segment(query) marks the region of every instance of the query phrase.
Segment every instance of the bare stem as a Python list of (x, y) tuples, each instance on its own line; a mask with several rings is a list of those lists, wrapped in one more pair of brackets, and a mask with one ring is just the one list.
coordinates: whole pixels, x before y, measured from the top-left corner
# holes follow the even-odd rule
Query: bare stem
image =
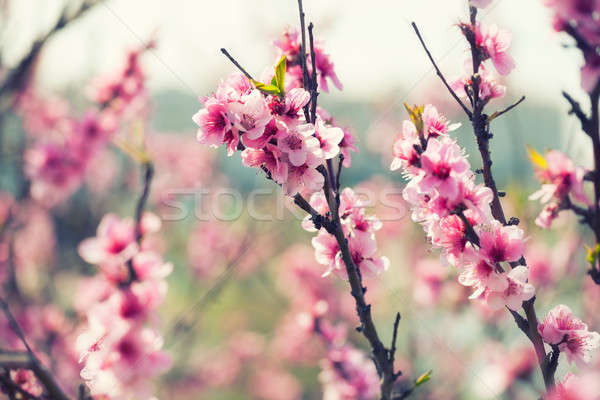
[[(136, 204), (135, 213), (135, 232), (136, 242), (140, 244), (143, 234), (141, 228), (141, 222), (144, 210), (147, 202), (154, 173), (154, 168), (152, 162), (147, 161), (142, 164), (144, 173), (143, 180), (143, 187), (142, 192)], [(127, 287), (133, 282), (137, 280), (137, 274), (133, 265), (133, 260), (129, 259), (127, 263), (128, 273), (129, 275), (127, 281), (124, 282), (122, 286)]]
[(12, 329), (26, 349), (29, 357), (29, 363), (22, 366), (27, 366), (36, 376), (39, 381), (45, 388), (51, 399), (62, 400), (69, 400), (68, 396), (62, 390), (54, 378), (52, 374), (39, 360), (28, 343), (22, 330), (18, 323), (10, 311), (9, 306), (3, 298), (0, 298), (0, 306)]
[(504, 114), (510, 111), (516, 107), (526, 99), (525, 95), (524, 97), (523, 95), (518, 101), (504, 109), (504, 110), (497, 112), (493, 114), (494, 119), (499, 117)]
[(253, 80), (254, 80), (250, 74), (233, 58), (225, 48), (221, 48), (220, 51), (237, 67), (248, 79)]
[(457, 102), (468, 116), (471, 120), (472, 116), (472, 113), (462, 101), (448, 83), (446, 79), (442, 73), (425, 43), (415, 22), (412, 22), (412, 26), (419, 40), (432, 64), (435, 69), (438, 76), (446, 87), (452, 96)]
[(104, 0), (84, 0), (74, 12), (69, 12), (69, 4), (67, 4), (53, 26), (49, 30), (36, 40), (34, 41), (26, 55), (21, 60), (15, 68), (9, 71), (5, 78), (0, 83), (0, 97), (6, 94), (12, 94), (24, 88), (26, 84), (36, 60), (42, 49), (49, 39), (69, 24), (82, 16), (94, 6)]

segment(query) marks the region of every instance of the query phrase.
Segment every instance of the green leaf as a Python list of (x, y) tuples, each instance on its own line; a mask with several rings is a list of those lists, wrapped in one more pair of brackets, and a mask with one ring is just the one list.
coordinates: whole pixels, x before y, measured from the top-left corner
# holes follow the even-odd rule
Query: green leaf
[(286, 58), (287, 57), (283, 56), (278, 63), (275, 68), (275, 74), (272, 79), (270, 84), (266, 84), (255, 80), (251, 80), (257, 89), (266, 94), (283, 96), (284, 92), (284, 84), (286, 68)]
[(287, 57), (283, 56), (282, 57), (276, 66), (275, 71), (275, 75), (274, 79), (276, 83), (275, 84), (279, 89), (281, 94), (285, 93), (284, 92), (284, 86), (286, 67), (286, 58)]
[(531, 146), (527, 145), (527, 149), (529, 154), (530, 159), (533, 165), (543, 170), (547, 170), (547, 162), (543, 156), (532, 148)]
[(409, 114), (411, 120), (415, 126), (417, 131), (419, 135), (423, 135), (424, 124), (422, 116), (423, 116), (424, 107), (423, 105), (419, 106), (415, 105), (411, 107), (406, 103), (404, 103), (405, 108)]
[(252, 82), (257, 89), (266, 94), (276, 95), (280, 95), (282, 93), (279, 88), (278, 86), (271, 84), (272, 85), (267, 84), (254, 80), (252, 80)]
[(600, 244), (597, 244), (593, 249), (586, 246), (585, 247), (587, 252), (586, 259), (590, 264), (595, 265), (599, 255), (600, 255)]
[(431, 379), (432, 371), (433, 370), (430, 370), (420, 376), (415, 380), (415, 387), (417, 387), (425, 383)]

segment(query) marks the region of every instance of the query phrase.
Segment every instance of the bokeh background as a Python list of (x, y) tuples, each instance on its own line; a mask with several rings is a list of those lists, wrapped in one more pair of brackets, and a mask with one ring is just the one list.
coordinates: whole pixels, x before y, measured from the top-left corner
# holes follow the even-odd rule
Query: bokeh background
[[(272, 42), (286, 26), (298, 24), (297, 5), (294, 0), (106, 0), (51, 39), (36, 66), (34, 78), (39, 91), (66, 99), (76, 109), (86, 107), (86, 87), (95, 76), (104, 75), (121, 65), (125, 52), (155, 36), (158, 45), (142, 58), (152, 99), (151, 124), (146, 128), (158, 169), (152, 208), (166, 220), (162, 246), (175, 267), (162, 317), (167, 349), (174, 355), (175, 367), (156, 383), (159, 398), (254, 399), (319, 399), (318, 366), (322, 348), (294, 325), (302, 311), (291, 292), (302, 287), (302, 270), (323, 271), (313, 260), (309, 234), (301, 230), (298, 218), (288, 211), (273, 221), (256, 221), (244, 209), (239, 217), (205, 221), (194, 216), (194, 196), (178, 196), (186, 211), (185, 218), (170, 218), (172, 210), (164, 205), (161, 190), (238, 189), (245, 195), (256, 189), (273, 189), (271, 181), (242, 166), (238, 155), (227, 158), (224, 149), (206, 150), (194, 141), (195, 127), (190, 117), (199, 109), (198, 97), (209, 94), (234, 68), (218, 49), (225, 47), (255, 76), (276, 60)], [(343, 185), (366, 187), (375, 192), (404, 185), (400, 174), (390, 174), (391, 144), (406, 116), (403, 104), (435, 103), (439, 110), (463, 125), (456, 133), (476, 169), (479, 165), (471, 130), (433, 71), (409, 24), (415, 21), (447, 78), (461, 75), (467, 48), (456, 24), (466, 16), (465, 0), (420, 0), (327, 1), (305, 0), (305, 11), (334, 63), (345, 90), (320, 95), (319, 101), (342, 125), (351, 127), (359, 139), (360, 154), (354, 155), (351, 168), (344, 171)], [(564, 217), (557, 224), (560, 234), (543, 232), (531, 222), (541, 207), (526, 200), (536, 185), (525, 147), (560, 149), (583, 165), (590, 165), (589, 144), (560, 93), (564, 90), (583, 100), (579, 69), (583, 62), (576, 49), (565, 47), (569, 39), (552, 31), (550, 11), (539, 1), (496, 0), (483, 13), (483, 20), (513, 31), (512, 54), (518, 66), (504, 82), (508, 95), (490, 106), (500, 110), (525, 95), (528, 99), (509, 114), (493, 122), (492, 152), (498, 185), (509, 193), (505, 201), (511, 215), (518, 215), (527, 234), (534, 283), (539, 289), (540, 314), (564, 298), (592, 326), (598, 326), (598, 317), (577, 288), (585, 281), (583, 246), (590, 233), (578, 231), (574, 218)], [(432, 253), (405, 211), (391, 217), (378, 237), (381, 252), (392, 260), (390, 271), (369, 283), (369, 293), (383, 337), (389, 340), (394, 312), (400, 311), (403, 317), (400, 330), (399, 361), (408, 380), (432, 368), (434, 379), (413, 396), (425, 399), (533, 398), (542, 386), (528, 354), (528, 343), (506, 315), (498, 316), (465, 302), (468, 292), (456, 283), (455, 272), (440, 263), (438, 254)], [(110, 211), (129, 216), (133, 209), (138, 178), (135, 168), (114, 150), (92, 167), (85, 185), (67, 201), (45, 214), (46, 228), (34, 227), (28, 235), (45, 243), (44, 236), (52, 237), (52, 247), (21, 270), (20, 282), (33, 298), (41, 288), (51, 287), (50, 299), (69, 315), (74, 314), (73, 295), (79, 276), (96, 272), (76, 255), (76, 246), (82, 239), (93, 235), (101, 216)], [(8, 2), (0, 36), (4, 64), (10, 66), (26, 52), (31, 41), (55, 21), (65, 2), (57, 0), (21, 0)], [(9, 112), (2, 117), (4, 149), (23, 135), (20, 117)], [(352, 320), (352, 304), (343, 282), (329, 277), (323, 289), (339, 294), (341, 314)], [(1, 190), (15, 192), (19, 184), (18, 168), (5, 156), (0, 173)], [(226, 215), (235, 206), (210, 195), (199, 206), (216, 204)], [(279, 200), (277, 195), (261, 197), (258, 208), (272, 211)], [(562, 280), (561, 290), (542, 292)], [(364, 346), (358, 334), (351, 339)]]

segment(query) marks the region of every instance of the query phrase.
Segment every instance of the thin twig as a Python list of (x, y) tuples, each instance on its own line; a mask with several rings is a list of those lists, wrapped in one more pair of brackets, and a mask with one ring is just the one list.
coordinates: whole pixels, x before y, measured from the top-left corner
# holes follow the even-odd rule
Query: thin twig
[(253, 80), (254, 80), (250, 74), (233, 58), (225, 48), (221, 48), (220, 51), (237, 67), (248, 79)]
[(37, 58), (45, 44), (58, 32), (70, 23), (84, 15), (89, 10), (94, 6), (104, 0), (90, 1), (87, 0), (82, 2), (79, 8), (73, 14), (69, 13), (69, 5), (65, 6), (60, 16), (49, 30), (39, 38), (34, 41), (26, 55), (18, 64), (18, 65), (7, 74), (5, 79), (0, 84), (0, 97), (6, 94), (10, 94), (18, 91), (24, 87)]
[(562, 94), (565, 99), (570, 103), (571, 109), (568, 113), (573, 114), (580, 120), (582, 127), (583, 131), (589, 136), (593, 135), (590, 130), (590, 119), (582, 109), (580, 104), (571, 96), (567, 92), (563, 91)]
[(27, 350), (30, 361), (30, 365), (29, 367), (36, 376), (40, 382), (45, 388), (50, 398), (57, 400), (69, 400), (68, 396), (63, 391), (55, 380), (51, 372), (46, 369), (34, 353), (29, 345), (21, 328), (11, 312), (8, 305), (4, 299), (0, 297), (0, 307), (7, 318), (12, 329)]
[[(135, 213), (135, 233), (136, 243), (140, 244), (143, 234), (141, 226), (141, 222), (144, 210), (147, 202), (154, 173), (154, 167), (152, 161), (147, 161), (142, 164), (144, 173), (143, 182), (143, 187), (142, 192), (136, 204)], [(127, 263), (128, 275), (128, 279), (121, 285), (125, 287), (138, 279), (133, 263), (133, 259), (129, 259)]]
[(510, 111), (516, 107), (526, 99), (525, 95), (524, 97), (523, 95), (518, 101), (504, 109), (504, 110), (497, 112), (493, 114), (494, 119), (495, 119), (506, 113)]
[[(6, 390), (11, 391), (13, 395), (9, 394), (10, 398), (13, 399), (38, 400), (39, 398), (30, 393), (24, 389), (18, 384), (13, 381), (10, 376), (7, 370), (5, 374), (0, 374), (0, 386), (4, 386)], [(21, 397), (14, 396), (18, 393)]]
[(425, 43), (415, 22), (412, 22), (411, 24), (420, 42), (432, 64), (435, 69), (437, 74), (452, 96), (458, 103), (462, 108), (469, 118), (472, 119), (472, 113), (464, 103), (463, 103), (455, 92), (448, 83), (446, 79), (442, 73)]

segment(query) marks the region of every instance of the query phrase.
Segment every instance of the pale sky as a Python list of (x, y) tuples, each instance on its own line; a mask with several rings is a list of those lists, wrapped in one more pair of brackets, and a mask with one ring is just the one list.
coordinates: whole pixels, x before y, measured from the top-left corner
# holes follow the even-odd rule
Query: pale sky
[[(153, 88), (171, 87), (198, 94), (209, 91), (215, 79), (232, 71), (232, 66), (219, 52), (219, 47), (226, 47), (251, 71), (258, 75), (274, 59), (270, 43), (286, 24), (298, 24), (296, 0), (107, 0), (79, 22), (54, 38), (47, 50), (38, 74), (44, 85), (54, 88), (77, 79), (85, 79), (95, 72), (112, 70), (121, 62), (124, 49), (135, 45), (158, 28), (159, 48), (145, 60)], [(318, 37), (326, 40), (326, 49), (332, 54), (338, 75), (344, 84), (343, 96), (369, 101), (396, 86), (414, 87), (413, 94), (436, 78), (409, 24), (416, 21), (443, 70), (450, 77), (460, 73), (466, 49), (455, 23), (466, 16), (465, 0), (372, 0), (368, 2), (347, 0), (304, 0), (307, 19), (315, 23)], [(518, 66), (510, 78), (510, 89), (546, 101), (553, 101), (562, 88), (578, 94), (580, 58), (576, 51), (561, 48), (569, 40), (551, 30), (550, 14), (540, 0), (496, 0), (485, 12), (485, 21), (496, 23), (514, 32), (512, 53)], [(55, 13), (62, 1), (58, 0), (15, 0), (14, 25), (8, 27), (9, 47), (19, 48), (35, 30), (54, 19)]]

